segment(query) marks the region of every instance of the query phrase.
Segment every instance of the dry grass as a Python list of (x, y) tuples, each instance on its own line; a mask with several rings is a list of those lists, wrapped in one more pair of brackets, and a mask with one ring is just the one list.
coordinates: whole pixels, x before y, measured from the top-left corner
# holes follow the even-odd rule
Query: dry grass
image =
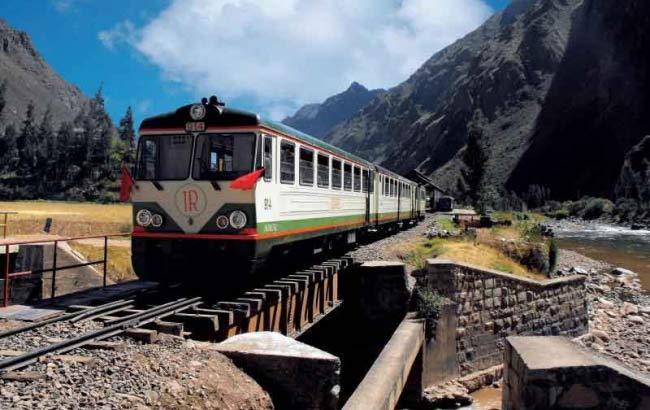
[[(121, 282), (136, 279), (136, 276), (132, 267), (131, 260), (131, 251), (130, 247), (118, 246), (109, 246), (108, 253), (108, 267), (107, 272), (108, 278), (115, 282)], [(86, 257), (87, 260), (92, 261), (102, 260), (104, 251), (103, 246), (96, 246), (91, 244), (81, 243), (77, 241), (71, 241), (69, 244), (73, 249)], [(98, 264), (96, 269), (100, 270), (104, 267)]]
[(0, 211), (14, 211), (20, 213), (16, 215), (9, 215), (8, 235), (13, 237), (25, 235), (30, 235), (42, 233), (47, 218), (51, 217), (53, 221), (50, 233), (56, 235), (69, 237), (74, 236), (95, 235), (120, 232), (131, 232), (131, 204), (113, 204), (107, 205), (90, 203), (47, 201), (13, 201), (11, 202), (0, 202)]
[(484, 267), (525, 277), (537, 280), (543, 280), (547, 279), (545, 275), (532, 271), (509, 257), (497, 249), (481, 243), (474, 243), (470, 241), (449, 241), (444, 244), (443, 251), (440, 257), (454, 261)]
[(433, 258), (440, 258), (485, 268), (497, 270), (537, 280), (543, 280), (547, 279), (545, 275), (530, 270), (498, 249), (487, 244), (476, 241), (461, 239), (421, 239), (405, 244), (401, 244), (389, 250), (390, 254), (410, 265), (420, 269), (424, 267), (426, 259)]

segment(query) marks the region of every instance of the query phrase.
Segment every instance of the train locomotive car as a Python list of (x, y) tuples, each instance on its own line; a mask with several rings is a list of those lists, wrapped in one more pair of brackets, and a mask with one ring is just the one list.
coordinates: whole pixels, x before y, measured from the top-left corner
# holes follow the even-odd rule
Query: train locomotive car
[(252, 273), (276, 254), (296, 250), (317, 251), (356, 241), (358, 236), (370, 230), (385, 229), (418, 221), (424, 214), (424, 190), (415, 183), (388, 170), (282, 124), (264, 120), (255, 114), (228, 108), (214, 97), (208, 101), (184, 106), (173, 112), (145, 119), (140, 126), (138, 146), (131, 196), (133, 211), (132, 259), (135, 271), (140, 279), (158, 281), (188, 279), (194, 275), (221, 280), (235, 271)]

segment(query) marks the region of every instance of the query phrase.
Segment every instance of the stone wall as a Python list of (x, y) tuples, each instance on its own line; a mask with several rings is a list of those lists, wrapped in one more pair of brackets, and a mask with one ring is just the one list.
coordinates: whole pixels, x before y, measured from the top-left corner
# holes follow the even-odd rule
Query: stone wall
[(425, 286), (439, 293), (457, 304), (456, 349), (461, 376), (503, 363), (504, 338), (511, 335), (566, 335), (575, 336), (585, 333), (588, 329), (585, 278), (581, 276), (574, 276), (548, 280), (542, 282), (493, 270), (441, 260), (428, 260), (426, 270), (418, 274), (418, 286)]
[(562, 337), (509, 337), (506, 342), (503, 399), (502, 410), (552, 410), (575, 409), (606, 410), (643, 410), (650, 409), (650, 380), (633, 371), (600, 356), (582, 349), (566, 338)]

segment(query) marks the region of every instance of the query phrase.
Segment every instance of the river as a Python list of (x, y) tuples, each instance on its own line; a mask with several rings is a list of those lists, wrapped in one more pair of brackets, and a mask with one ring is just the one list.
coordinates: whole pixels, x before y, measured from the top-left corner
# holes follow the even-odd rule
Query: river
[(624, 268), (638, 273), (643, 289), (650, 291), (650, 230), (633, 230), (623, 227), (594, 223), (584, 223), (562, 222), (553, 227), (559, 244), (561, 248), (575, 251), (595, 259), (603, 261), (615, 266)]

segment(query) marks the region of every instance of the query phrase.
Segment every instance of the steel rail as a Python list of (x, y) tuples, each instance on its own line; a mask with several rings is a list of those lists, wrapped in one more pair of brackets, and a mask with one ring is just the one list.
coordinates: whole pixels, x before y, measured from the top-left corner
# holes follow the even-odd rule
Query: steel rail
[(94, 313), (89, 311), (89, 315), (81, 317), (76, 317), (71, 319), (69, 323), (76, 323), (80, 321), (94, 320), (99, 317), (106, 316), (110, 316), (116, 313), (129, 309), (136, 307), (134, 304), (128, 304), (113, 309)]
[(74, 338), (69, 339), (47, 346), (33, 350), (22, 355), (5, 359), (0, 361), (0, 375), (9, 371), (24, 367), (37, 361), (39, 358), (52, 353), (64, 353), (92, 342), (102, 340), (119, 334), (130, 328), (137, 327), (153, 322), (163, 317), (177, 313), (177, 312), (202, 303), (202, 297), (195, 297), (190, 299), (184, 298), (158, 306), (154, 307), (137, 314), (137, 317), (127, 316), (118, 322), (95, 331), (86, 333)]
[(17, 334), (42, 327), (49, 324), (69, 320), (76, 321), (75, 319), (79, 317), (85, 317), (92, 314), (101, 313), (114, 308), (126, 306), (134, 302), (133, 300), (120, 300), (112, 302), (76, 312), (67, 313), (53, 318), (8, 330), (0, 332), (0, 339)]

